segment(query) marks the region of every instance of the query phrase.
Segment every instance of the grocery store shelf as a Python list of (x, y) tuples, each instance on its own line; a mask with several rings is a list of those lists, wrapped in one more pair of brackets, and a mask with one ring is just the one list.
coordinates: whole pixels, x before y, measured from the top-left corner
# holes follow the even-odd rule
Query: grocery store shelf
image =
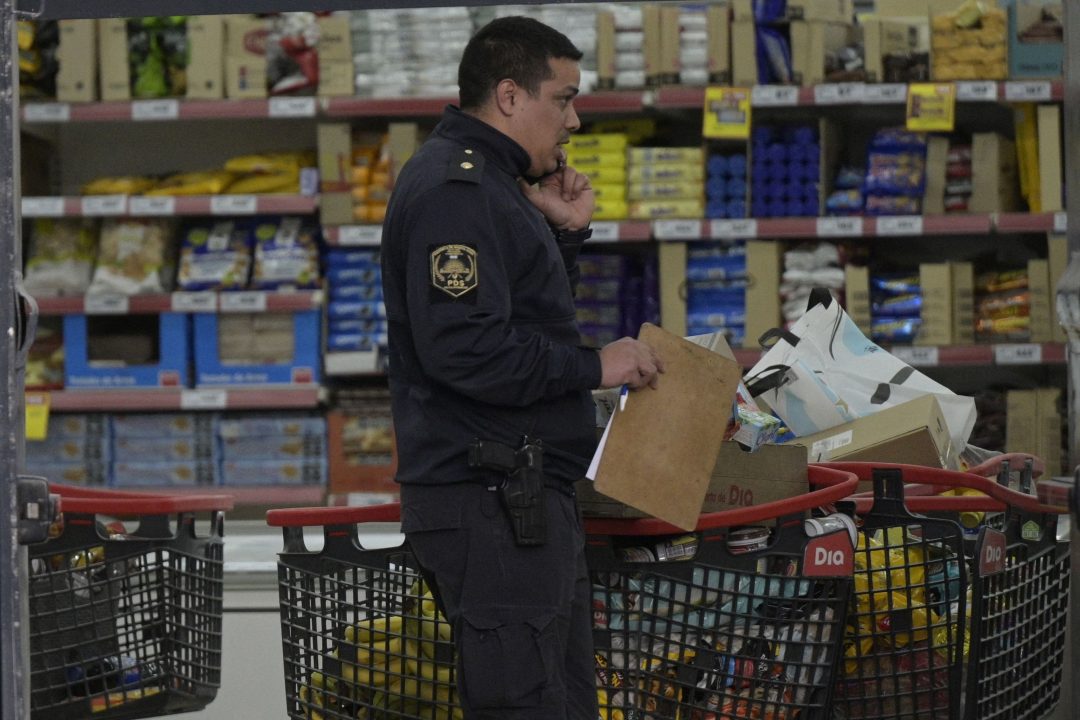
[(313, 97), (283, 97), (265, 99), (197, 100), (165, 99), (116, 102), (68, 103), (60, 102), (34, 102), (25, 104), (21, 110), (21, 121), (30, 124), (49, 124), (75, 122), (145, 122), (176, 120), (284, 118), (315, 118), (319, 108), (319, 100)]
[(320, 290), (313, 291), (279, 292), (245, 291), (231, 293), (203, 292), (181, 292), (128, 296), (108, 295), (94, 296), (48, 297), (36, 298), (41, 316), (74, 314), (156, 314), (164, 312), (210, 313), (221, 312), (298, 312), (322, 307), (324, 293)]
[(911, 365), (921, 367), (1057, 365), (1063, 365), (1066, 361), (1065, 345), (1061, 343), (1003, 343), (999, 344), (943, 346), (895, 346), (889, 349), (892, 354)]
[(1052, 232), (1065, 232), (1067, 228), (1066, 213), (1062, 212), (1054, 213), (998, 213), (995, 218), (995, 227), (999, 233)]
[(322, 392), (319, 386), (299, 387), (260, 387), (194, 389), (158, 388), (88, 390), (73, 389), (50, 393), (50, 407), (52, 412), (192, 410), (289, 409), (318, 407)]
[(50, 197), (22, 197), (21, 202), (22, 216), (27, 218), (50, 217), (110, 217), (129, 216), (154, 217), (219, 215), (230, 216), (261, 214), (314, 214), (318, 206), (318, 197), (295, 195), (224, 195), (169, 196), (135, 196), (117, 195)]

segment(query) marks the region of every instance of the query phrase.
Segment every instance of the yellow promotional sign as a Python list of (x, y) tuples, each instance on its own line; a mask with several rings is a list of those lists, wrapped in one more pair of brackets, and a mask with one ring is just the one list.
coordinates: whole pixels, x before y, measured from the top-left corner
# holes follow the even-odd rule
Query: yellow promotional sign
[(25, 393), (25, 436), (27, 440), (46, 440), (47, 434), (50, 405), (50, 395), (46, 393)]
[(751, 90), (747, 88), (717, 87), (706, 87), (703, 114), (703, 134), (704, 138), (744, 140), (749, 139), (751, 123)]
[(908, 85), (906, 124), (907, 130), (934, 132), (934, 131), (951, 132), (955, 128), (956, 85), (952, 83), (919, 83)]

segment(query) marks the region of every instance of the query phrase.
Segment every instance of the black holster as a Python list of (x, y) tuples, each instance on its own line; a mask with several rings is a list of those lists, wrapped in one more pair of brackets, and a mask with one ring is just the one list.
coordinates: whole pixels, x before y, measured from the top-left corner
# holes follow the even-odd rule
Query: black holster
[(469, 447), (469, 467), (493, 469), (505, 473), (505, 479), (497, 488), (504, 509), (508, 516), (514, 535), (516, 544), (520, 546), (538, 546), (546, 543), (546, 524), (544, 498), (543, 449), (540, 441), (524, 437), (520, 447), (516, 449), (501, 443), (477, 439)]

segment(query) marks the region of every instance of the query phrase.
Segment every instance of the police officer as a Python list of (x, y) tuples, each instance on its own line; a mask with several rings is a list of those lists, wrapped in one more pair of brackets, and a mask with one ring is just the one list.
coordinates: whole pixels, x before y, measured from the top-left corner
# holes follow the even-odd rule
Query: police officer
[[(566, 165), (565, 143), (580, 124), (574, 105), (580, 79), (580, 51), (562, 34), (534, 20), (514, 16), (490, 22), (469, 41), (459, 65), (460, 107), (448, 106), (430, 138), (405, 165), (396, 182), (383, 227), (383, 287), (389, 327), (389, 375), (398, 452), (403, 529), (453, 628), (458, 657), (457, 683), (461, 702), (468, 720), (596, 720), (597, 710), (591, 635), (590, 585), (584, 562), (584, 537), (571, 483), (582, 477), (596, 446), (591, 388), (655, 385), (663, 363), (647, 345), (627, 337), (596, 350), (581, 345), (572, 295), (578, 278), (577, 254), (587, 237), (595, 199), (587, 178)], [(540, 483), (524, 516), (511, 512), (506, 492), (531, 477)], [(502, 448), (505, 464), (470, 461), (469, 447)], [(515, 462), (541, 472), (513, 472)]]

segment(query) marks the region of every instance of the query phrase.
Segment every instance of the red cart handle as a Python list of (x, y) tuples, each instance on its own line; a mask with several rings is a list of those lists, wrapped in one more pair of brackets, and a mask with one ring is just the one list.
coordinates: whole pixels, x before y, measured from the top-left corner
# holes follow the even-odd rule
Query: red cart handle
[[(852, 473), (863, 481), (871, 481), (874, 469), (897, 469), (902, 471), (905, 485), (905, 504), (911, 511), (1002, 511), (1012, 507), (1035, 513), (1064, 514), (1067, 510), (1041, 503), (1036, 497), (1015, 491), (985, 477), (971, 473), (931, 467), (889, 463), (849, 462), (819, 463), (818, 465)], [(926, 492), (936, 492), (935, 486), (974, 489), (989, 497), (927, 495)], [(859, 510), (863, 511), (872, 504), (873, 498), (868, 496), (855, 496)], [(908, 496), (908, 485), (917, 485), (914, 496)]]
[(214, 511), (228, 511), (234, 507), (234, 499), (228, 495), (194, 494), (190, 495), (121, 491), (62, 485), (50, 483), (49, 489), (60, 496), (63, 512), (125, 516), (138, 515), (160, 515), (185, 512)]
[[(796, 497), (753, 506), (701, 515), (694, 530), (743, 525), (801, 512), (849, 497), (858, 486), (858, 479), (852, 472), (811, 465), (808, 469), (808, 482), (821, 488)], [(367, 522), (396, 522), (400, 520), (400, 503), (361, 507), (305, 508), (271, 510), (267, 512), (267, 524), (274, 527), (295, 527), (357, 524)], [(604, 519), (592, 518), (585, 521), (588, 534), (635, 535), (651, 535), (678, 534), (686, 531), (663, 521), (651, 518)]]

